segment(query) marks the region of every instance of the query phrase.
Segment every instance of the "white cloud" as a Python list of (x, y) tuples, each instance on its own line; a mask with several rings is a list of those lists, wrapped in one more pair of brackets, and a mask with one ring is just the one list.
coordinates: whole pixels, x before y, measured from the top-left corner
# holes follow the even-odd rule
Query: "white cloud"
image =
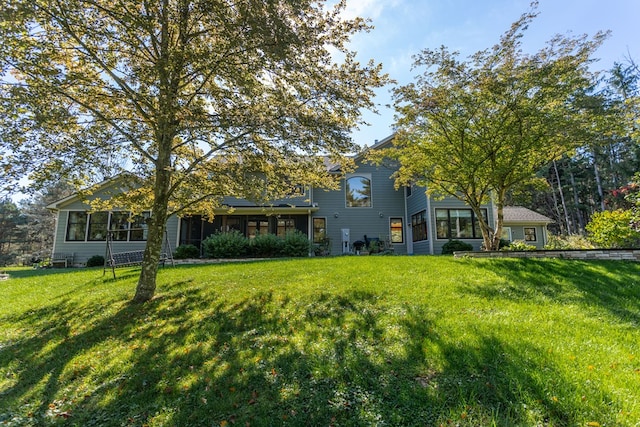
[(391, 8), (397, 6), (402, 0), (347, 0), (347, 4), (343, 14), (344, 18), (349, 19), (357, 17), (368, 18), (374, 20), (380, 16), (381, 16), (385, 8)]

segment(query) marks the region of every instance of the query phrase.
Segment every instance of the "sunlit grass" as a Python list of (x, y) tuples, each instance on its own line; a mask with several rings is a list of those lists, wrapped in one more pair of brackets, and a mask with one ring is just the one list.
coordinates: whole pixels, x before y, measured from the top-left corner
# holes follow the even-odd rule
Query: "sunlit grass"
[(632, 263), (513, 259), (489, 260), (440, 257), (378, 257), (373, 256), (305, 259), (165, 268), (160, 271), (157, 298), (142, 306), (129, 304), (135, 288), (137, 269), (121, 269), (116, 280), (98, 270), (10, 270), (11, 279), (0, 283), (0, 425), (250, 425), (549, 425), (558, 426), (635, 425), (640, 418), (640, 265)]

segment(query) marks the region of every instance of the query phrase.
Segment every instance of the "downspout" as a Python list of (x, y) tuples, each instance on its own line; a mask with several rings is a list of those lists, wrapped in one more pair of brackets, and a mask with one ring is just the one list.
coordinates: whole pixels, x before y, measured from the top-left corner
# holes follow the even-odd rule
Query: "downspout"
[[(57, 240), (58, 232), (58, 227), (60, 222), (59, 219), (60, 214), (60, 210), (56, 210), (55, 213), (56, 213), (54, 221), (54, 228), (53, 243), (51, 253), (51, 257), (53, 257), (53, 255), (56, 251)], [(68, 222), (68, 217), (67, 219), (67, 224)]]
[(413, 255), (413, 239), (410, 233), (411, 228), (409, 222), (408, 214), (407, 193), (406, 188), (403, 189), (404, 211), (405, 219), (404, 221), (406, 241), (407, 253), (409, 255)]
[(426, 194), (427, 200), (427, 213), (428, 211), (427, 217), (428, 221), (429, 249), (429, 253), (434, 256), (434, 228), (432, 218), (431, 204), (430, 199), (430, 195)]
[[(313, 229), (312, 212), (310, 208), (308, 211), (308, 238), (312, 243), (309, 248), (309, 252), (308, 256), (311, 256), (313, 252), (313, 244), (312, 235)], [(309, 203), (312, 208), (314, 206), (313, 201), (313, 187), (309, 186)]]

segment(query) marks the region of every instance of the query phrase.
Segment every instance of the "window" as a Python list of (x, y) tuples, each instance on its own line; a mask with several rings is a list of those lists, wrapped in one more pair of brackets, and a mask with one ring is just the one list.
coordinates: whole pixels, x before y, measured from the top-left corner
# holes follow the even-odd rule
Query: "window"
[(352, 176), (346, 179), (346, 207), (371, 207), (371, 180), (370, 176), (356, 175), (357, 176)]
[(295, 220), (293, 219), (278, 219), (277, 222), (277, 231), (276, 233), (278, 237), (285, 237), (287, 233), (291, 232), (296, 230), (295, 224)]
[(289, 197), (300, 197), (305, 196), (306, 192), (306, 190), (305, 186), (301, 184), (296, 184), (298, 185), (291, 185), (291, 188), (287, 195)]
[(511, 227), (504, 227), (502, 228), (501, 239), (507, 240), (511, 242), (512, 240), (512, 234)]
[(107, 227), (109, 216), (109, 212), (95, 212), (90, 215), (89, 221), (88, 236), (87, 240), (92, 241), (101, 241), (106, 240)]
[[(482, 238), (482, 236), (478, 220), (471, 209), (436, 209), (436, 217), (437, 239), (475, 239)], [(482, 210), (485, 220), (487, 215), (486, 210)]]
[(533, 242), (537, 241), (536, 232), (536, 231), (535, 227), (525, 227), (524, 230), (524, 235), (525, 241), (529, 242)]
[(84, 241), (85, 239), (87, 223), (87, 214), (84, 212), (74, 211), (68, 212), (68, 218), (66, 240), (69, 241)]
[(128, 237), (129, 226), (130, 224), (128, 220), (130, 215), (129, 212), (113, 212), (111, 215), (111, 219), (109, 229), (112, 233), (112, 239), (115, 241), (127, 241)]
[(406, 186), (406, 196), (407, 198), (411, 196), (412, 195), (413, 185), (414, 184), (410, 184)]
[(411, 216), (412, 238), (412, 242), (427, 240), (427, 232), (426, 209)]
[(122, 211), (112, 212), (95, 212), (89, 215), (86, 212), (78, 211), (69, 212), (67, 226), (66, 241), (105, 241), (107, 237), (107, 231), (111, 231), (111, 238), (115, 241), (141, 241), (147, 239), (147, 220), (150, 216), (149, 212), (131, 217), (131, 213)]
[(130, 225), (130, 234), (129, 241), (143, 241), (147, 240), (148, 228), (147, 222), (150, 217), (150, 212), (143, 212), (142, 214), (133, 216), (132, 221)]
[(398, 217), (396, 218), (390, 218), (390, 233), (391, 243), (404, 243), (403, 232), (403, 223), (402, 218)]
[(326, 237), (326, 218), (313, 218), (313, 243), (322, 243)]
[(269, 224), (267, 218), (263, 219), (252, 219), (247, 222), (247, 234), (250, 239), (254, 239), (256, 236), (268, 234), (269, 230)]

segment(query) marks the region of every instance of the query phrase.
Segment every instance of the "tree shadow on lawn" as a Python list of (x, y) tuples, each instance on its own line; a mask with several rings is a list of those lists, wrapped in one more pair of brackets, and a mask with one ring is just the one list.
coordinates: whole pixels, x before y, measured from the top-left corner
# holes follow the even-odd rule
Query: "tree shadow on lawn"
[[(26, 329), (38, 332), (0, 347), (0, 367), (16, 377), (0, 391), (0, 413), (32, 425), (49, 425), (66, 420), (76, 425), (244, 425), (261, 426), (284, 425), (434, 425), (452, 423), (460, 425), (509, 424), (533, 424), (576, 425), (575, 408), (554, 400), (544, 379), (555, 378), (559, 387), (567, 388), (550, 363), (544, 376), (540, 376), (530, 355), (541, 353), (543, 349), (514, 347), (491, 336), (476, 335), (470, 342), (453, 342), (437, 329), (435, 316), (423, 307), (408, 305), (393, 314), (377, 294), (356, 291), (341, 295), (321, 293), (300, 300), (272, 292), (257, 292), (236, 303), (230, 303), (203, 289), (187, 290), (177, 283), (156, 299), (142, 306), (123, 304), (112, 314), (97, 316), (90, 311), (104, 307), (73, 305), (66, 299), (13, 320)], [(92, 361), (75, 366), (78, 356), (86, 354)], [(86, 324), (81, 332), (69, 325)], [(112, 363), (118, 355), (121, 365)]]
[(504, 279), (488, 286), (468, 286), (466, 292), (483, 297), (542, 303), (552, 301), (560, 303), (577, 304), (605, 310), (621, 321), (636, 325), (640, 325), (640, 263), (620, 261), (598, 261), (515, 259), (494, 259), (489, 262), (473, 263), (479, 268), (485, 268)]

